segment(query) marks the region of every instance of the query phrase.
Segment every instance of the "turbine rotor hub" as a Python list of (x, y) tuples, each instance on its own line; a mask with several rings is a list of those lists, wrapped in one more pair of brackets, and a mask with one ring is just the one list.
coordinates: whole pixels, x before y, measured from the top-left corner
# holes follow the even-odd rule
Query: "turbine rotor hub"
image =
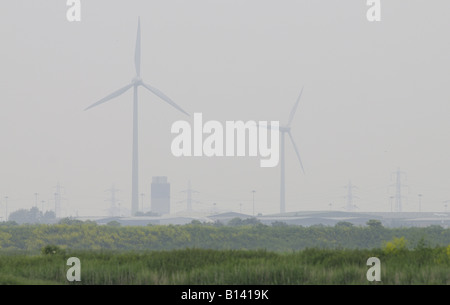
[(132, 83), (137, 84), (141, 84), (142, 82), (142, 78), (138, 76), (137, 76), (132, 79)]

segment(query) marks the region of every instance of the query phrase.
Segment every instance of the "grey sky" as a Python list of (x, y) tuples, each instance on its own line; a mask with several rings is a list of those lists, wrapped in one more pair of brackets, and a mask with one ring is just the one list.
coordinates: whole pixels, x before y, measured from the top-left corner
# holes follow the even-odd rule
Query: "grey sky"
[[(450, 199), (450, 114), (449, 86), (450, 76), (449, 1), (382, 0), (382, 22), (370, 23), (366, 20), (366, 1), (334, 0), (312, 1), (229, 1), (192, 0), (188, 1), (82, 1), (82, 22), (72, 24), (67, 21), (65, 0), (19, 0), (0, 2), (0, 197), (9, 196), (10, 211), (34, 205), (34, 193), (38, 191), (41, 200), (51, 200), (57, 180), (65, 187), (65, 204), (68, 215), (78, 210), (81, 215), (106, 214), (108, 189), (114, 182), (121, 191), (119, 195), (123, 206), (130, 207), (131, 190), (132, 92), (85, 113), (83, 109), (115, 90), (129, 83), (134, 76), (134, 46), (136, 37), (137, 17), (141, 15), (142, 37), (142, 78), (165, 93), (190, 113), (202, 112), (205, 120), (279, 120), (284, 124), (302, 86), (304, 93), (292, 127), (292, 133), (299, 147), (307, 175), (302, 173), (291, 144), (286, 142), (286, 211), (328, 209), (331, 202), (334, 209), (343, 209), (348, 179), (360, 188), (355, 193), (360, 211), (389, 211), (388, 192), (392, 172), (399, 167), (407, 173), (409, 190), (405, 211), (417, 211), (417, 193), (423, 193), (423, 210), (441, 211), (445, 200)], [(184, 209), (179, 202), (190, 178), (202, 204), (193, 207), (205, 209), (215, 202), (220, 209), (239, 210), (239, 203), (244, 203), (243, 212), (251, 212), (251, 190), (256, 189), (256, 212), (274, 213), (279, 210), (279, 168), (259, 168), (259, 158), (174, 158), (170, 151), (172, 123), (185, 117), (150, 93), (140, 89), (140, 191), (145, 193), (148, 208), (151, 177), (161, 175), (170, 177), (174, 211)]]

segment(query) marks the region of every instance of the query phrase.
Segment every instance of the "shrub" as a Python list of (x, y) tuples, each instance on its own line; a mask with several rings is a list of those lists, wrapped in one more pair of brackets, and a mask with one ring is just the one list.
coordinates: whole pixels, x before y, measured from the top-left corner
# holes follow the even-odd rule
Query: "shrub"
[(109, 222), (105, 225), (115, 227), (119, 227), (122, 225), (117, 221), (111, 221)]
[(59, 247), (55, 245), (48, 245), (44, 247), (43, 247), (41, 251), (42, 254), (45, 255), (64, 255), (65, 253), (65, 251)]
[(367, 226), (374, 229), (378, 229), (383, 228), (383, 226), (381, 222), (381, 221), (373, 219), (370, 220), (366, 222)]
[(398, 238), (395, 237), (393, 240), (386, 243), (383, 248), (383, 252), (386, 254), (397, 254), (406, 250), (406, 240), (404, 237)]

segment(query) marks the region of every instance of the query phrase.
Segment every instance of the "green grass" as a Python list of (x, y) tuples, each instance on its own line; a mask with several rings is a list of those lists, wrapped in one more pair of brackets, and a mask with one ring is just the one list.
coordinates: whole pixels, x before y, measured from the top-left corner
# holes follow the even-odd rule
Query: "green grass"
[(217, 284), (221, 285), (242, 284), (262, 285), (267, 284), (293, 285), (304, 284), (370, 284), (366, 278), (367, 269), (366, 262), (369, 257), (375, 256), (381, 259), (381, 284), (450, 284), (450, 259), (445, 248), (427, 248), (416, 250), (405, 250), (390, 254), (380, 249), (368, 250), (364, 249), (352, 250), (308, 249), (296, 252), (280, 253), (259, 250), (216, 250), (192, 249), (165, 251), (128, 252), (96, 251), (69, 251), (65, 254), (49, 255), (12, 254), (0, 253), (0, 284), (69, 284), (66, 279), (66, 273), (69, 267), (65, 264), (69, 257), (74, 256), (81, 260), (81, 284), (143, 284), (147, 285), (170, 284)]

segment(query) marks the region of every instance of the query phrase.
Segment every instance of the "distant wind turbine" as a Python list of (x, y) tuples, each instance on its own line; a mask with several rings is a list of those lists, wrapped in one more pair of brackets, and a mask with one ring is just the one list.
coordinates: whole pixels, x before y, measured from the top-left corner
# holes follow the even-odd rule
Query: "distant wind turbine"
[(187, 115), (190, 115), (176, 104), (172, 100), (159, 90), (143, 82), (140, 76), (141, 68), (141, 36), (140, 17), (138, 23), (137, 37), (135, 51), (135, 61), (136, 75), (131, 82), (131, 83), (107, 96), (85, 109), (85, 111), (111, 100), (121, 95), (132, 88), (134, 89), (133, 110), (133, 135), (132, 158), (132, 194), (131, 211), (133, 216), (138, 211), (139, 205), (138, 176), (138, 87), (142, 86), (153, 93), (178, 110)]
[[(280, 164), (281, 170), (280, 193), (280, 213), (285, 213), (285, 135), (287, 134), (289, 137), (293, 146), (299, 161), (301, 167), (304, 174), (304, 170), (299, 151), (291, 133), (291, 126), (294, 116), (296, 112), (303, 92), (303, 87), (298, 98), (291, 111), (287, 125), (279, 126), (280, 138)], [(270, 126), (267, 127), (270, 128)]]
[(296, 112), (303, 92), (303, 87), (298, 98), (291, 111), (287, 125), (282, 126), (281, 125), (279, 129), (281, 134), (281, 150), (280, 154), (281, 172), (280, 195), (280, 213), (285, 213), (285, 134), (288, 134), (299, 161), (300, 165), (302, 169), (303, 173), (305, 173), (298, 148), (295, 142), (291, 133), (291, 126), (294, 116)]

